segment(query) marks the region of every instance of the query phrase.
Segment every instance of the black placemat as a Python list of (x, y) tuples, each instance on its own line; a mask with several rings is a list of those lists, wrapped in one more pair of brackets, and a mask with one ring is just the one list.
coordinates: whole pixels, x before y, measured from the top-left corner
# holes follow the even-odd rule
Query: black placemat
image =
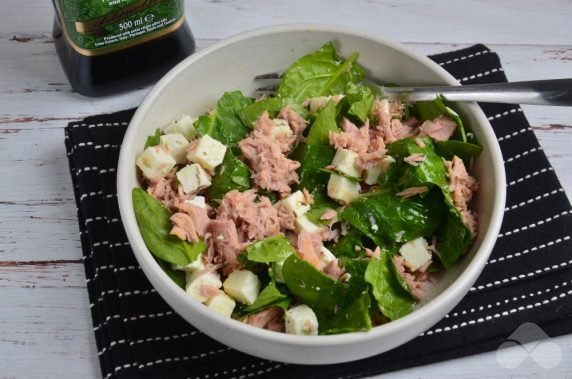
[[(572, 215), (569, 201), (521, 109), (516, 105), (481, 104), (493, 126), (503, 153), (507, 179), (507, 201), (502, 229), (492, 254), (481, 276), (461, 303), (435, 326), (407, 344), (378, 356), (350, 363), (322, 366), (300, 366), (262, 360), (237, 352), (205, 336), (179, 317), (159, 296), (139, 268), (128, 243), (119, 216), (116, 193), (116, 165), (123, 135), (134, 110), (91, 117), (79, 123), (70, 123), (66, 129), (66, 143), (76, 199), (90, 306), (103, 378), (196, 378), (293, 377), (338, 378), (361, 377), (496, 349), (520, 324), (533, 322), (551, 337), (572, 332)], [(498, 56), (484, 45), (476, 45), (469, 48), (430, 57), (464, 84), (506, 81)]]

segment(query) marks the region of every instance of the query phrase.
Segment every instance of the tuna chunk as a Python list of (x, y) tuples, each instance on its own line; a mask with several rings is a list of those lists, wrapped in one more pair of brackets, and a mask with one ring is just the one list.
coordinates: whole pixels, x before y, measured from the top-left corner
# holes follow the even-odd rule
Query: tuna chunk
[(425, 121), (420, 127), (420, 136), (428, 136), (438, 141), (445, 141), (449, 139), (455, 131), (457, 124), (446, 116), (440, 116), (435, 119), (431, 121)]
[(422, 272), (419, 272), (419, 274), (413, 273), (405, 266), (405, 262), (404, 258), (399, 255), (394, 255), (392, 259), (393, 263), (394, 263), (398, 273), (406, 282), (411, 292), (414, 297), (420, 300), (424, 299), (426, 295), (426, 290), (425, 286), (426, 282), (429, 277), (428, 273), (426, 271)]
[(176, 207), (182, 212), (188, 214), (191, 218), (193, 222), (198, 235), (203, 237), (207, 231), (210, 220), (207, 211), (207, 209), (199, 207), (193, 204), (182, 202), (184, 203), (179, 203)]
[(289, 230), (295, 230), (295, 215), (287, 208), (283, 204), (278, 204), (277, 208), (276, 206), (281, 231), (285, 232)]
[(244, 245), (239, 242), (237, 231), (234, 222), (230, 220), (212, 220), (209, 225), (209, 228), (211, 235), (208, 242), (211, 244), (214, 251), (213, 263), (220, 264), (222, 265), (223, 274), (227, 275), (239, 267), (238, 257)]
[(304, 232), (306, 231), (302, 231), (298, 236), (297, 245), (297, 249), (300, 257), (318, 269), (321, 269), (321, 262), (319, 258), (319, 251), (322, 246), (322, 240), (319, 234)]
[(337, 133), (330, 133), (329, 137), (330, 143), (337, 149), (346, 148), (358, 154), (358, 164), (363, 170), (371, 167), (381, 160), (385, 155), (386, 151), (384, 142), (382, 138), (370, 132), (369, 120), (366, 120), (365, 124), (360, 128), (347, 119), (343, 119), (341, 126), (343, 132)]
[(421, 186), (419, 187), (409, 187), (395, 194), (397, 195), (395, 196), (399, 196), (403, 198), (409, 198), (417, 195), (420, 194), (426, 193), (429, 189), (425, 186)]
[(449, 188), (451, 192), (454, 204), (461, 214), (465, 223), (472, 232), (473, 236), (475, 236), (477, 232), (477, 217), (475, 213), (468, 209), (468, 204), (473, 197), (473, 192), (477, 190), (479, 185), (476, 179), (468, 174), (462, 160), (456, 156), (454, 156), (452, 161), (445, 161), (445, 165), (447, 169), (448, 173)]
[(253, 124), (254, 130), (259, 132), (265, 136), (274, 139), (277, 144), (282, 152), (286, 152), (290, 150), (297, 138), (296, 136), (285, 136), (287, 135), (273, 133), (274, 130), (276, 130), (276, 126), (270, 118), (267, 111), (264, 111), (258, 120)]
[(284, 155), (289, 149), (291, 145), (290, 141), (276, 139), (269, 135), (265, 131), (269, 126), (265, 125), (269, 120), (266, 111), (255, 125), (255, 130), (245, 139), (239, 143), (243, 155), (255, 173), (253, 178), (255, 182), (260, 188), (271, 191), (277, 191), (284, 195), (291, 192), (290, 186), (298, 181), (298, 177), (296, 170), (300, 166), (299, 162), (289, 159)]
[(287, 120), (287, 121), (295, 135), (301, 135), (304, 130), (308, 124), (308, 121), (306, 120), (293, 110), (292, 110), (290, 106), (286, 106), (281, 110), (278, 117)]
[(187, 240), (190, 242), (199, 242), (199, 235), (196, 229), (195, 223), (191, 217), (187, 214), (182, 212), (174, 213), (170, 218), (174, 225), (170, 232), (170, 234), (174, 235), (183, 240)]
[(241, 192), (234, 190), (225, 194), (217, 211), (217, 220), (230, 220), (235, 224), (239, 234), (239, 240), (243, 242), (259, 240), (271, 235), (277, 234), (280, 230), (280, 222), (277, 209), (275, 208), (267, 197), (260, 196), (258, 202), (256, 202), (257, 197), (256, 193), (252, 190)]
[(424, 154), (420, 153), (414, 153), (410, 155), (404, 158), (403, 157), (403, 161), (411, 165), (416, 166), (417, 166), (424, 161), (425, 161), (426, 158)]
[(249, 325), (256, 327), (275, 331), (280, 332), (284, 332), (285, 326), (283, 316), (283, 310), (278, 307), (271, 307), (250, 315), (246, 318), (244, 322)]
[(382, 101), (377, 101), (375, 104), (375, 108), (374, 113), (378, 121), (378, 123), (375, 128), (375, 132), (383, 139), (385, 143), (390, 143), (403, 138), (414, 136), (417, 134), (416, 121), (411, 123), (409, 122), (402, 123), (399, 119), (391, 118), (396, 116), (395, 111), (392, 112), (390, 104), (390, 114), (387, 110)]

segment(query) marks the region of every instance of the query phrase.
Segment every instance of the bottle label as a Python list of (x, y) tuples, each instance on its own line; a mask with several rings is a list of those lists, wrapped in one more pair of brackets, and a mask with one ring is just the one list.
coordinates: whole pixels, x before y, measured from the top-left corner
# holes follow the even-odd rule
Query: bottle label
[(166, 34), (178, 28), (184, 22), (184, 5), (183, 0), (55, 0), (55, 4), (65, 37), (73, 48), (80, 54), (93, 56), (113, 52), (151, 40)]

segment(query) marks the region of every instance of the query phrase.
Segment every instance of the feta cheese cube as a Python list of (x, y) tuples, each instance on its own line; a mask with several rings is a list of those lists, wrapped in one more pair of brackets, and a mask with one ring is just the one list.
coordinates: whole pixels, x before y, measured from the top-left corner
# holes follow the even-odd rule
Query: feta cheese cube
[(431, 260), (431, 253), (428, 249), (428, 243), (423, 237), (419, 237), (402, 245), (399, 250), (401, 255), (405, 261), (405, 265), (409, 267), (413, 272)]
[(311, 113), (315, 113), (322, 109), (322, 108), (326, 107), (329, 102), (332, 101), (336, 104), (344, 97), (343, 93), (338, 95), (330, 96), (324, 96), (312, 98), (307, 99), (303, 104), (308, 107)]
[(302, 215), (295, 219), (295, 229), (296, 233), (300, 233), (300, 232), (304, 231), (308, 233), (319, 233), (328, 230), (328, 227), (325, 225), (320, 225), (316, 224), (309, 220), (306, 215)]
[(281, 204), (291, 212), (297, 217), (301, 216), (311, 209), (311, 205), (306, 202), (306, 199), (302, 191), (298, 190), (286, 198), (281, 201)]
[(183, 189), (186, 194), (197, 191), (201, 189), (205, 188), (211, 185), (210, 175), (198, 164), (194, 163), (195, 164), (188, 165), (183, 168), (176, 173), (176, 176), (180, 183), (183, 187)]
[(222, 288), (222, 283), (218, 274), (214, 272), (203, 272), (199, 275), (195, 275), (191, 276), (191, 280), (187, 282), (186, 289), (186, 293), (191, 297), (201, 302), (206, 302), (210, 298), (218, 294), (218, 289)]
[(156, 180), (163, 178), (171, 171), (176, 164), (175, 159), (170, 155), (165, 147), (159, 145), (157, 146), (148, 147), (142, 154), (140, 154), (136, 161), (136, 165), (140, 168), (144, 176), (149, 179)]
[(273, 127), (270, 131), (273, 138), (285, 138), (290, 137), (294, 134), (288, 123), (286, 120), (277, 118), (278, 119), (272, 119), (272, 123), (274, 124), (274, 129)]
[(364, 170), (363, 175), (364, 182), (369, 185), (376, 184), (381, 174), (384, 174), (389, 168), (392, 163), (395, 163), (395, 159), (390, 156), (386, 156), (375, 165), (368, 169)]
[(326, 247), (322, 246), (320, 250), (319, 252), (318, 250), (318, 257), (324, 266), (328, 265), (331, 262), (337, 259), (335, 255), (328, 249)]
[(197, 118), (193, 118), (188, 115), (182, 115), (181, 117), (173, 122), (163, 129), (163, 133), (166, 134), (180, 133), (188, 140), (192, 139), (198, 134), (196, 130), (193, 125)]
[(383, 99), (379, 101), (382, 111), (388, 115), (390, 114), (389, 102), (387, 99)]
[(354, 182), (340, 175), (332, 174), (328, 182), (327, 191), (328, 196), (333, 199), (341, 202), (347, 204), (354, 198), (358, 196), (360, 191), (360, 186), (358, 182)]
[(189, 144), (188, 140), (180, 133), (173, 133), (160, 136), (160, 144), (166, 146), (169, 152), (176, 162), (181, 164), (186, 162), (186, 149)]
[(288, 309), (285, 313), (285, 325), (286, 333), (300, 335), (318, 335), (318, 323), (317, 318), (313, 310), (308, 305), (299, 305)]
[(194, 273), (199, 272), (205, 269), (205, 267), (202, 260), (202, 254), (198, 254), (200, 255), (192, 262), (185, 266), (173, 264), (172, 267), (175, 270), (185, 271), (190, 274)]
[(249, 270), (234, 270), (223, 283), (224, 291), (234, 299), (244, 304), (251, 305), (256, 299), (259, 293), (261, 284), (257, 276)]
[(208, 308), (226, 317), (230, 318), (234, 309), (236, 305), (236, 302), (226, 294), (222, 291), (221, 293), (209, 299), (206, 304)]
[(345, 175), (352, 177), (359, 178), (362, 172), (361, 168), (356, 165), (356, 161), (359, 155), (353, 151), (346, 149), (338, 149), (332, 161), (332, 166), (333, 164), (335, 170)]
[(207, 171), (214, 172), (215, 168), (222, 163), (226, 152), (226, 146), (208, 135), (203, 135), (187, 153), (187, 159), (191, 161), (200, 164)]
[(194, 206), (205, 209), (207, 208), (205, 197), (201, 196), (195, 196), (195, 197), (189, 200), (186, 200), (185, 203), (194, 205)]

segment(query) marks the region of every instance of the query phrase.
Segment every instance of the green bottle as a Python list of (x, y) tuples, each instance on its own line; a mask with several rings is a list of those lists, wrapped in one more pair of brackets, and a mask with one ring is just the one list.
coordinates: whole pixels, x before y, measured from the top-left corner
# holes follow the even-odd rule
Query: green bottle
[(61, 63), (72, 88), (77, 92), (88, 96), (102, 96), (120, 92), (150, 84), (158, 79), (178, 62), (194, 52), (195, 44), (193, 36), (185, 19), (184, 8), (184, 0), (53, 0), (56, 11), (53, 30), (53, 35), (57, 52)]

